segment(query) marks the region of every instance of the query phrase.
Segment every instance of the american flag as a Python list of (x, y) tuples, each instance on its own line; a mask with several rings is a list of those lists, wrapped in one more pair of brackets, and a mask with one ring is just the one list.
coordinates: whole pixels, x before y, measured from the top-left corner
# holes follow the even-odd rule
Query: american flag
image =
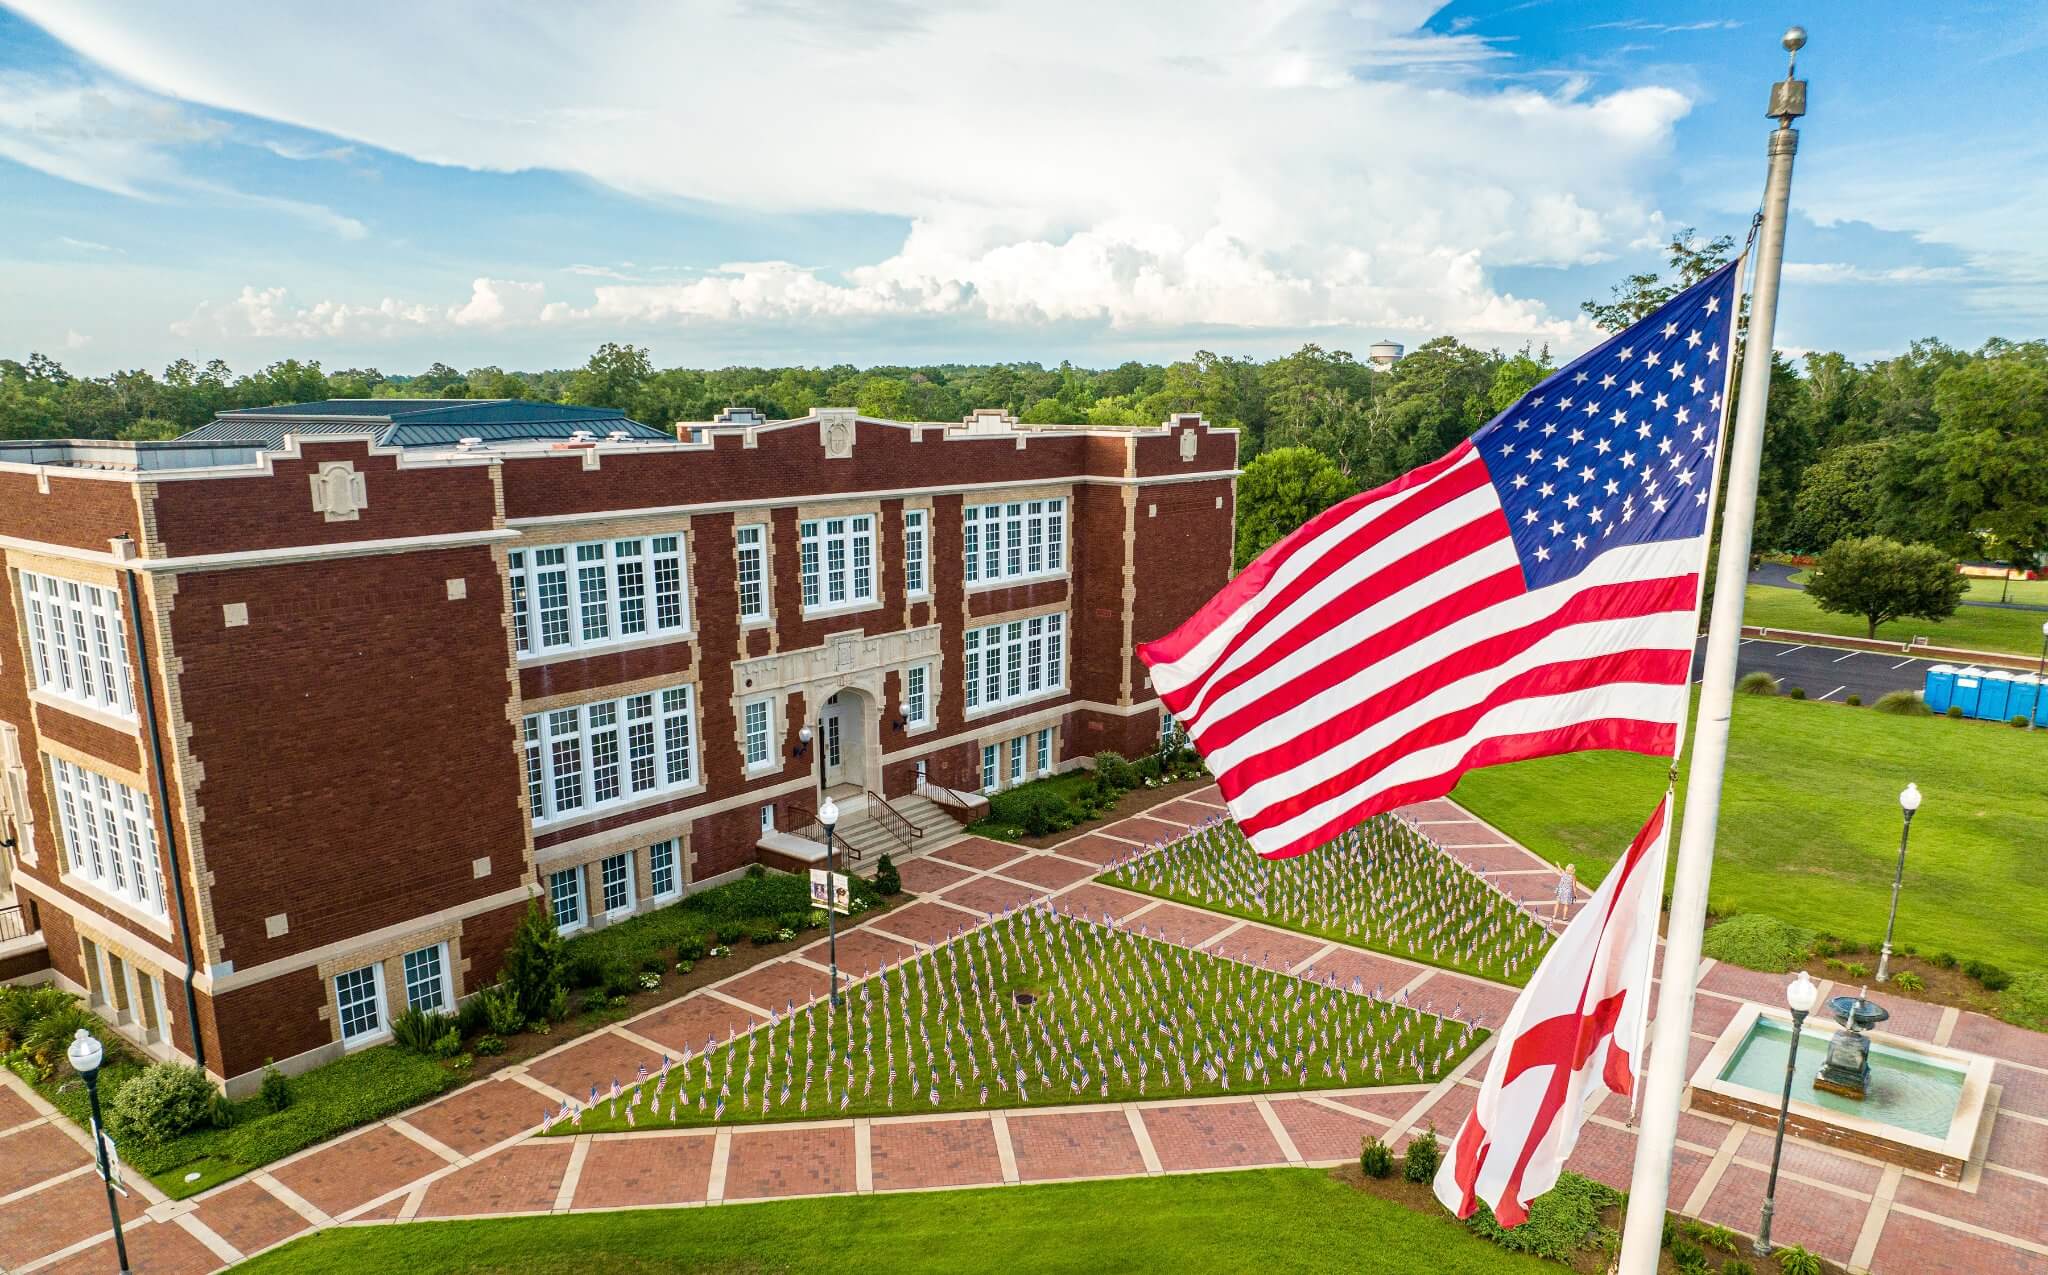
[(1139, 648), (1163, 701), (1199, 748), (1252, 846), (1267, 859), (1302, 854), (1373, 814), (1449, 792), (1468, 769), (1587, 748), (1673, 755), (1683, 717), (1728, 388), (1739, 263), (1731, 263), (1689, 287), (1656, 312), (1558, 371), (1444, 457), (1325, 511), (1262, 554), (1177, 631)]

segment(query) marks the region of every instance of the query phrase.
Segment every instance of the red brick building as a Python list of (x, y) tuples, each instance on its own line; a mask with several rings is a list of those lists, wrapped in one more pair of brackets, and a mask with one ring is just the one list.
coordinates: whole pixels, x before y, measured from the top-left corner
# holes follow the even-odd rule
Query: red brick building
[(0, 442), (0, 842), (8, 842), (0, 891), (0, 979), (47, 964), (153, 1054), (194, 1057), (240, 1093), (268, 1059), (298, 1069), (381, 1039), (406, 1004), (448, 1007), (493, 978), (512, 928), (535, 896), (570, 930), (660, 906), (761, 860), (798, 867), (822, 763), (848, 816), (1016, 782), (1111, 749), (1139, 755), (1157, 738), (1160, 710), (1133, 647), (1178, 625), (1228, 577), (1237, 439), (1189, 415), (1147, 431), (1032, 427), (986, 412), (958, 424), (898, 423), (833, 409), (774, 423), (740, 411), (669, 437), (604, 411), (533, 404), (374, 400), (231, 413), (175, 443)]

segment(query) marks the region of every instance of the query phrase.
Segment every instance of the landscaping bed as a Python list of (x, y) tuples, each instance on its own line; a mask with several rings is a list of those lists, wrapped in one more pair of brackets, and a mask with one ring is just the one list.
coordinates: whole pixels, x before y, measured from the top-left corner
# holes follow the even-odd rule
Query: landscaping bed
[[(1177, 799), (1211, 785), (1215, 781), (1204, 772), (1177, 779), (1161, 779), (1152, 787), (1141, 786), (1122, 791), (1112, 804), (1057, 830), (1037, 835), (1030, 834), (1018, 820), (1000, 818), (994, 803), (989, 815), (965, 828), (969, 834), (1039, 849), (1056, 847), (1060, 842)], [(1003, 799), (1035, 790), (1053, 792), (1070, 802), (1093, 788), (1096, 779), (1094, 771), (1074, 771), (1032, 782), (996, 795)]]

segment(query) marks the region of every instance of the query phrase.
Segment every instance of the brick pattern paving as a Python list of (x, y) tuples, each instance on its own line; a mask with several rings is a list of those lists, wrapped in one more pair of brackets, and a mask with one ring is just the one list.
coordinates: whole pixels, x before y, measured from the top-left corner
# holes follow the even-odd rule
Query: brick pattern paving
[[(523, 1080), (504, 1075), (402, 1115), (403, 1123), (470, 1160), (457, 1164), (386, 1123), (269, 1167), (279, 1187), (329, 1215), (364, 1221), (553, 1210), (579, 1153), (570, 1208), (603, 1209), (872, 1190), (938, 1189), (999, 1183), (1005, 1175), (996, 1124), (987, 1113), (871, 1120), (861, 1136), (844, 1122), (521, 1142), (548, 1099)], [(1862, 1157), (1788, 1139), (1778, 1190), (1775, 1238), (1887, 1275), (2048, 1273), (2048, 1038), (1968, 1013), (1954, 1023), (1952, 1046), (1995, 1055), (1999, 1100), (1985, 1165), (1968, 1188), (1904, 1175), (1890, 1201), (1878, 1197), (1888, 1170)], [(856, 978), (979, 923), (980, 914), (1051, 893), (1055, 907), (1092, 918), (1134, 918), (1150, 932), (1224, 956), (1409, 994), (1414, 1005), (1479, 1014), (1497, 1024), (1513, 1001), (1515, 989), (1106, 887), (1090, 871), (1221, 812), (1213, 785), (1150, 812), (1070, 839), (1046, 853), (972, 837), (902, 865), (907, 886), (928, 896), (841, 937), (841, 970)], [(1024, 1182), (1283, 1164), (1288, 1154), (1256, 1100), (1071, 1107), (1010, 1113), (1004, 1123), (1017, 1177)], [(85, 1150), (10, 1075), (0, 1077), (0, 1269), (101, 1270), (113, 1265), (100, 1182), (87, 1171)], [(577, 1096), (660, 1060), (629, 1034), (681, 1053), (747, 1028), (751, 1014), (723, 996), (771, 1009), (824, 993), (822, 940), (793, 957), (759, 966), (532, 1061), (528, 1078)], [(1422, 1127), (1449, 1138), (1472, 1106), (1483, 1066), (1443, 1086), (1268, 1097), (1265, 1104), (1303, 1162), (1350, 1161), (1367, 1133), (1400, 1147)], [(1731, 1148), (1728, 1122), (1689, 1111), (1682, 1115), (1670, 1200), (1744, 1234), (1754, 1230), (1770, 1151), (1769, 1131), (1750, 1129)], [(1406, 809), (1459, 858), (1516, 897), (1548, 896), (1554, 870), (1442, 799)], [(245, 1256), (304, 1232), (313, 1224), (258, 1174), (199, 1196), (192, 1219)], [(181, 1223), (142, 1216), (156, 1190), (133, 1176), (123, 1212), (137, 1270), (182, 1272), (218, 1269), (219, 1256)], [(1696, 1066), (1745, 999), (1777, 1003), (1781, 978), (1714, 964), (1701, 979), (1690, 1065)], [(1571, 1168), (1626, 1188), (1635, 1149), (1625, 1103), (1609, 1098), (1583, 1130)], [(1903, 1035), (1932, 1039), (1944, 1018), (1939, 1008), (1901, 1002), (1891, 1026)]]

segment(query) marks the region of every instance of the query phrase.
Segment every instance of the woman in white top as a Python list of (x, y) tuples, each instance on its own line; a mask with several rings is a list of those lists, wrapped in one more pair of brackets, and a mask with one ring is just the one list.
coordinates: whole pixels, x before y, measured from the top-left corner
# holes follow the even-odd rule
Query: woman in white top
[(1576, 902), (1576, 884), (1575, 865), (1568, 864), (1556, 883), (1554, 898), (1553, 917), (1568, 916), (1570, 907)]

